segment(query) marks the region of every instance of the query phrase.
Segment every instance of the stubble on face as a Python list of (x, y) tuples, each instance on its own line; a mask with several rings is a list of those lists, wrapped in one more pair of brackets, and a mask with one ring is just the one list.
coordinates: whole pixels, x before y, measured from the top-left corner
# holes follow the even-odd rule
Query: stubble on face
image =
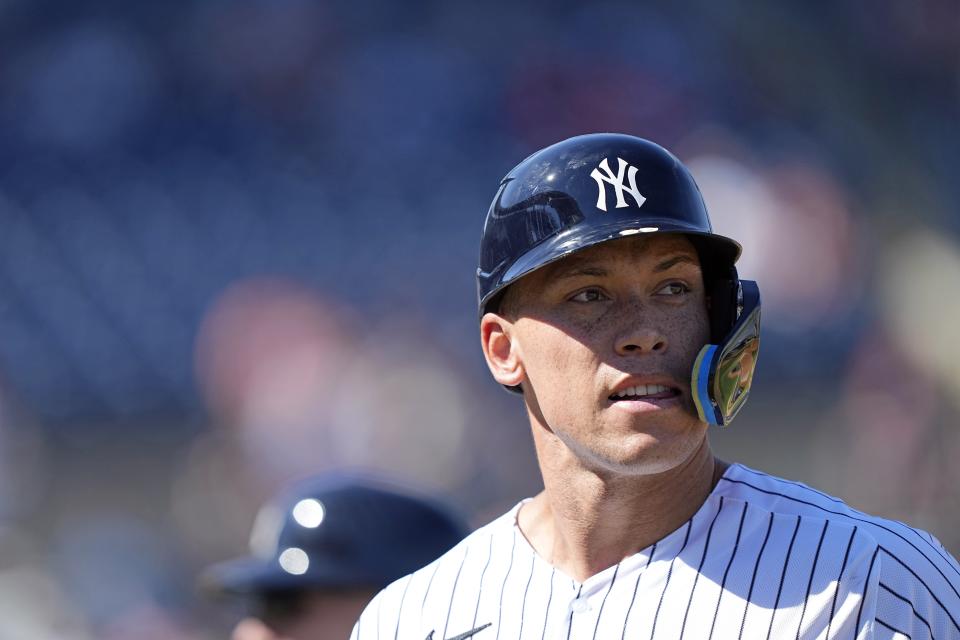
[[(530, 275), (511, 286), (502, 309), (513, 316), (513, 332), (525, 372), (524, 391), (541, 465), (581, 465), (598, 472), (630, 475), (659, 473), (680, 465), (703, 445), (707, 426), (697, 419), (690, 389), (690, 374), (695, 356), (709, 338), (704, 288), (696, 251), (686, 237), (661, 235), (617, 240), (587, 249)], [(677, 401), (664, 407), (646, 407), (635, 402), (629, 410), (609, 397), (617, 385), (631, 377), (660, 380), (679, 390)]]

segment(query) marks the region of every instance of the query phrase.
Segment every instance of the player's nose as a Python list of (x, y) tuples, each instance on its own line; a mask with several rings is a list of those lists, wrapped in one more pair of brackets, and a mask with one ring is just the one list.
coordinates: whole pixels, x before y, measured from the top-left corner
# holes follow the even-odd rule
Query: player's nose
[(661, 352), (667, 349), (668, 344), (666, 335), (661, 329), (651, 322), (635, 308), (626, 314), (614, 339), (614, 349), (617, 354), (622, 356)]

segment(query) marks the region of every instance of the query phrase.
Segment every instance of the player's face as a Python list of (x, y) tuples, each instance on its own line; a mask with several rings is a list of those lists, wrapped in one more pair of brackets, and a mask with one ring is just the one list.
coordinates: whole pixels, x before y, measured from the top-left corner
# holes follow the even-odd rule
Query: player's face
[(684, 236), (658, 235), (619, 239), (584, 250), (529, 275), (513, 285), (503, 321), (533, 425), (555, 434), (566, 450), (592, 469), (634, 474), (659, 473), (686, 461), (704, 441), (706, 425), (698, 420), (690, 389), (691, 369), (697, 353), (710, 337), (703, 282), (697, 252)]

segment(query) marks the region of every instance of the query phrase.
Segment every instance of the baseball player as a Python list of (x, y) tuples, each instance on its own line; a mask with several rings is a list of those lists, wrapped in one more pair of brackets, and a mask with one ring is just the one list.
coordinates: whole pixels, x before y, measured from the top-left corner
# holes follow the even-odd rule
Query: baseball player
[(651, 142), (626, 135), (598, 134), (571, 138), (534, 153), (503, 178), (485, 221), (478, 272), (481, 346), (495, 381), (521, 395), (530, 423), (545, 490), (478, 530), (434, 562), (387, 587), (365, 608), (351, 639), (519, 640), (803, 638), (813, 639), (960, 638), (960, 567), (933, 536), (901, 523), (867, 515), (809, 487), (714, 458), (706, 436), (710, 427), (728, 425), (747, 399), (758, 350), (760, 298), (756, 283), (740, 279), (734, 266), (742, 248), (732, 240), (713, 233), (701, 195), (690, 173), (672, 154)]
[(231, 596), (246, 603), (251, 614), (234, 628), (232, 640), (341, 640), (347, 637), (358, 614), (379, 589), (449, 550), (467, 534), (463, 524), (441, 505), (407, 495), (383, 484), (355, 477), (331, 475), (313, 478), (297, 486), (260, 510), (251, 534), (252, 556), (214, 566), (201, 577), (201, 588), (214, 595)]

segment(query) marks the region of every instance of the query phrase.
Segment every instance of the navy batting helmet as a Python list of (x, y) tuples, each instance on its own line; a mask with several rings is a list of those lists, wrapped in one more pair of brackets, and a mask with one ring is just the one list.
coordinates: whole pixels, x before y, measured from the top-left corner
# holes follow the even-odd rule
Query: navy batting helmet
[(252, 556), (215, 565), (201, 576), (201, 587), (215, 594), (255, 595), (298, 590), (368, 588), (374, 591), (429, 563), (457, 544), (468, 533), (465, 525), (445, 507), (436, 502), (399, 491), (385, 484), (355, 477), (327, 476), (314, 478), (298, 485), (261, 509), (254, 525), (250, 541)]
[(748, 396), (759, 343), (760, 298), (756, 282), (740, 280), (734, 265), (742, 249), (736, 241), (714, 233), (700, 191), (689, 171), (674, 155), (655, 143), (629, 135), (603, 133), (573, 137), (536, 152), (512, 169), (502, 181), (485, 220), (477, 272), (479, 314), (496, 311), (506, 287), (543, 266), (590, 246), (638, 234), (684, 233), (695, 247), (701, 260), (709, 305), (711, 343), (702, 349), (693, 370), (692, 392), (701, 419), (711, 424), (729, 424)]

